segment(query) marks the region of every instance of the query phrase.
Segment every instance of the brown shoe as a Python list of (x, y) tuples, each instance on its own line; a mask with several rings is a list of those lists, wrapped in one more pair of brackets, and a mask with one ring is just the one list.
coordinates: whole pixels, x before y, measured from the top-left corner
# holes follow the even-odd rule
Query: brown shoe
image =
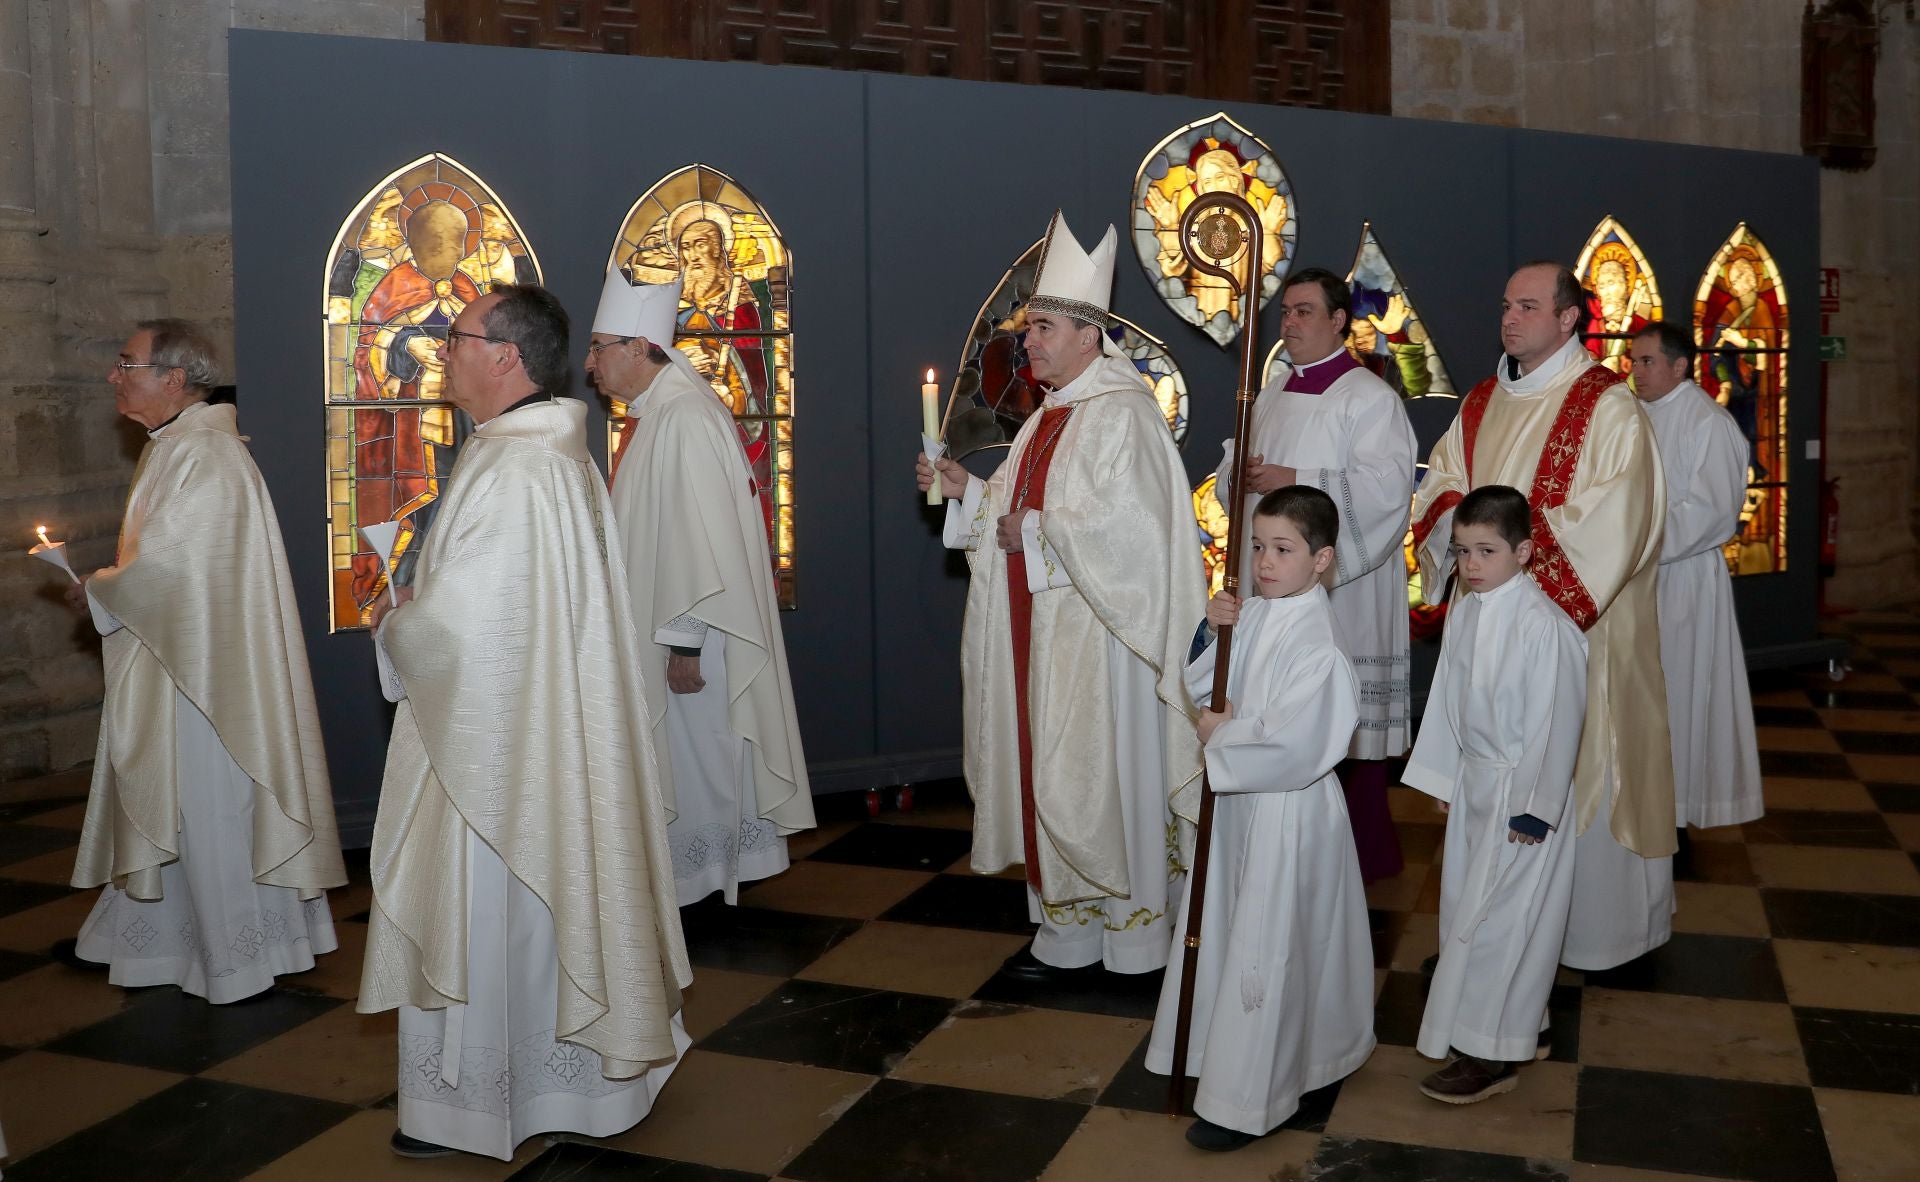
[(1421, 1082), (1420, 1090), (1429, 1097), (1445, 1103), (1460, 1105), (1475, 1103), (1512, 1090), (1518, 1083), (1517, 1067), (1514, 1063), (1487, 1061), (1464, 1055), (1460, 1055)]

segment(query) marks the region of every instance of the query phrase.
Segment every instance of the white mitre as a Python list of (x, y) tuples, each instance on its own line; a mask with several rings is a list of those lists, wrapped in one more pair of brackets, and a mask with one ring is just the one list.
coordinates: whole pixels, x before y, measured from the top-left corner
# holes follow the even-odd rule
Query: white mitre
[(1083, 249), (1068, 227), (1062, 212), (1057, 209), (1043, 244), (1034, 290), (1027, 304), (1028, 311), (1061, 314), (1089, 323), (1099, 329), (1102, 351), (1109, 356), (1121, 356), (1120, 350), (1106, 333), (1113, 321), (1108, 312), (1118, 237), (1112, 224), (1091, 254)]
[(620, 337), (641, 338), (664, 349), (672, 349), (681, 290), (679, 277), (669, 284), (632, 284), (617, 266), (608, 271), (591, 331)]

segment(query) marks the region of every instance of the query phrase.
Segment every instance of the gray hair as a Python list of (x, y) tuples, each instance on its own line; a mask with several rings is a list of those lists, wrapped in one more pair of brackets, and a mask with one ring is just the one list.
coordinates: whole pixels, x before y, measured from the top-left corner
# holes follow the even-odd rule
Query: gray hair
[(186, 386), (208, 394), (219, 381), (217, 354), (210, 340), (193, 322), (176, 318), (160, 318), (139, 321), (135, 329), (152, 333), (149, 361), (157, 365), (182, 369)]

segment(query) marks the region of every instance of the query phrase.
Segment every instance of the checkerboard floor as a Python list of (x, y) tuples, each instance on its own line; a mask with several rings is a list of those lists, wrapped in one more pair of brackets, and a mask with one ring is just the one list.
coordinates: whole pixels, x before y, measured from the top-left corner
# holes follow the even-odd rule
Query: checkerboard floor
[(1518, 1090), (1468, 1109), (1435, 1105), (1414, 1089), (1429, 1066), (1411, 1050), (1423, 1002), (1419, 962), (1435, 948), (1440, 818), (1407, 790), (1394, 790), (1407, 871), (1369, 889), (1377, 963), (1379, 1051), (1347, 1081), (1311, 1095), (1284, 1129), (1236, 1155), (1206, 1156), (1185, 1146), (1181, 1123), (1160, 1115), (1165, 1085), (1140, 1065), (1159, 980), (1113, 977), (1068, 987), (1022, 984), (997, 973), (1028, 932), (1020, 880), (967, 873), (969, 810), (956, 786), (924, 786), (917, 810), (867, 821), (854, 798), (823, 798), (821, 829), (793, 842), (794, 868), (743, 893), (740, 909), (702, 903), (684, 913), (697, 978), (686, 999), (695, 1045), (647, 1121), (617, 1139), (531, 1139), (513, 1160), (400, 1161), (387, 1151), (396, 1089), (394, 1017), (353, 1013), (368, 902), (363, 855), (352, 887), (332, 897), (343, 949), (259, 1000), (213, 1008), (170, 988), (123, 990), (47, 959), (49, 945), (74, 934), (93, 897), (64, 887), (82, 811), (74, 797), (0, 808), (0, 1118), (10, 1150), (8, 1180), (141, 1179), (653, 1179), (659, 1182), (1234, 1179), (1658, 1182), (1684, 1176), (1791, 1182), (1920, 1178), (1920, 614), (1908, 611), (1849, 618), (1854, 674), (1836, 685), (1819, 669), (1753, 677), (1769, 816), (1744, 828), (1697, 832), (1670, 945), (1607, 974), (1565, 974), (1554, 995), (1554, 1056), (1524, 1069)]

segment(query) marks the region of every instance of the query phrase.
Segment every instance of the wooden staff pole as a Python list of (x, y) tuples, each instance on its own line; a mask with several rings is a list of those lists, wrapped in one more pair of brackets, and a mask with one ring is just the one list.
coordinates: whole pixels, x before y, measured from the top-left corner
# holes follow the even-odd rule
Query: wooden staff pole
[[(1193, 270), (1222, 278), (1233, 291), (1240, 310), (1242, 347), (1241, 370), (1236, 397), (1233, 461), (1241, 473), (1231, 487), (1224, 591), (1238, 596), (1245, 498), (1243, 474), (1257, 389), (1257, 320), (1262, 259), (1262, 228), (1257, 211), (1244, 197), (1229, 193), (1207, 193), (1195, 199), (1180, 222), (1183, 254)], [(1182, 943), (1182, 976), (1177, 1011), (1169, 1097), (1169, 1113), (1178, 1116), (1186, 1111), (1186, 1072), (1211, 841), (1214, 797), (1203, 766), (1194, 855), (1189, 875), (1185, 933)], [(1211, 701), (1216, 709), (1226, 700), (1233, 628), (1218, 629), (1216, 662)], [(1245, 282), (1228, 262), (1245, 251)]]

